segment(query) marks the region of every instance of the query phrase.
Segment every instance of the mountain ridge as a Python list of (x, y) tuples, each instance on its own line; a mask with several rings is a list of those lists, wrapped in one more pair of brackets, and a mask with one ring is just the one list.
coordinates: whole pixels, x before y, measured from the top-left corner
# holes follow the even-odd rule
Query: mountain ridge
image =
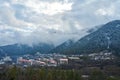
[(89, 34), (81, 38), (77, 41), (71, 40), (69, 40), (56, 47), (55, 46), (51, 44), (41, 43), (36, 45), (30, 46), (23, 44), (16, 44), (4, 46), (0, 46), (0, 54), (2, 55), (6, 53), (9, 55), (16, 55), (31, 54), (35, 54), (37, 52), (44, 53), (42, 54), (48, 53), (52, 53), (69, 54), (85, 54), (94, 53), (98, 53), (102, 51), (106, 51), (106, 50), (114, 53), (115, 54), (120, 55), (120, 47), (119, 49), (120, 43), (120, 20), (116, 20), (109, 22), (103, 25), (97, 29), (94, 30)]
[(66, 49), (60, 52), (63, 54), (81, 54), (86, 53), (84, 54), (88, 53), (86, 54), (93, 53), (98, 53), (105, 50), (111, 51), (115, 54), (120, 55), (119, 50), (120, 52), (120, 47), (119, 49), (120, 43), (119, 44), (120, 40), (120, 20), (116, 20), (109, 22), (103, 25), (102, 27), (95, 31), (87, 35), (80, 39), (69, 48)]
[(25, 44), (17, 44), (2, 46), (0, 46), (0, 49), (3, 51), (0, 51), (1, 54), (4, 54), (2, 53), (9, 55), (18, 55), (31, 54), (35, 54), (37, 52), (43, 53), (44, 54), (48, 52), (50, 50), (54, 48), (54, 45), (50, 44), (43, 43), (39, 43), (39, 44), (31, 46), (29, 46)]

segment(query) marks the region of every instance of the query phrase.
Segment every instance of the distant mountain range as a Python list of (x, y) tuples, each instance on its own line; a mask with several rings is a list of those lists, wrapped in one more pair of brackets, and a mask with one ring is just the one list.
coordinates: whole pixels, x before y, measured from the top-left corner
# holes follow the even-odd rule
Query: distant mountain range
[(43, 53), (44, 54), (48, 52), (55, 47), (51, 44), (41, 43), (39, 43), (39, 44), (31, 46), (20, 44), (15, 44), (11, 45), (3, 46), (0, 47), (0, 55), (6, 55), (4, 54), (11, 55), (17, 55), (30, 54), (35, 54), (37, 52)]
[(92, 29), (89, 31), (91, 33), (87, 35), (77, 41), (71, 40), (69, 40), (56, 47), (52, 46), (54, 45), (42, 43), (35, 45), (34, 45), (31, 47), (27, 45), (18, 44), (3, 46), (0, 47), (0, 55), (8, 54), (9, 55), (16, 55), (29, 54), (33, 54), (37, 52), (44, 53), (42, 54), (49, 53), (53, 53), (70, 54), (83, 54), (98, 53), (102, 51), (108, 51), (112, 52), (116, 55), (120, 55), (120, 20), (116, 20), (112, 21), (106, 24), (102, 25), (98, 28)]
[(71, 40), (69, 46), (64, 45), (65, 43), (62, 44), (55, 48), (56, 49), (51, 50), (52, 53), (59, 53), (59, 52), (63, 54), (85, 54), (94, 53), (98, 53), (102, 51), (106, 51), (104, 50), (110, 51), (117, 55), (120, 55), (120, 20), (114, 20), (116, 21), (112, 21), (106, 24), (101, 26), (101, 27), (96, 30), (92, 31), (92, 33), (88, 34), (90, 35), (85, 36), (76, 42), (74, 43), (73, 44)]

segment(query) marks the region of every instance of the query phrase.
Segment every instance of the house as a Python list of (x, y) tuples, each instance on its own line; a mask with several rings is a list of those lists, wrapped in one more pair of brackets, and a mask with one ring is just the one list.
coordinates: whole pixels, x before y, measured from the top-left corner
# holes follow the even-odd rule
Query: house
[(68, 64), (68, 59), (66, 58), (61, 58), (59, 61), (60, 64)]

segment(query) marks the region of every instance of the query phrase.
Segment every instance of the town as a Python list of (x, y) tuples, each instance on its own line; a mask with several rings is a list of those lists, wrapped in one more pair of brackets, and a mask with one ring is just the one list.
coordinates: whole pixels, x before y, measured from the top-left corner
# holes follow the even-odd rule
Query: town
[[(33, 75), (37, 72), (41, 71), (40, 72), (40, 75), (47, 75), (47, 77), (49, 72), (52, 75), (50, 76), (59, 76), (58, 72), (59, 73), (62, 72), (62, 74), (59, 75), (61, 75), (64, 74), (68, 77), (70, 77), (67, 73), (67, 72), (77, 74), (74, 78), (76, 78), (79, 73), (78, 79), (79, 78), (83, 78), (80, 80), (87, 80), (92, 77), (92, 73), (97, 72), (98, 74), (99, 75), (105, 73), (106, 77), (105, 78), (111, 77), (109, 78), (117, 78), (120, 74), (119, 72), (120, 68), (120, 60), (110, 52), (104, 52), (88, 54), (74, 55), (65, 55), (56, 53), (50, 54), (42, 54), (38, 52), (34, 55), (30, 55), (30, 54), (18, 56), (6, 56), (1, 58), (0, 63), (0, 71), (1, 75), (4, 75), (4, 72), (7, 76), (8, 74), (10, 75), (16, 72), (14, 72), (14, 71), (18, 72), (19, 70), (18, 76), (20, 76), (19, 78), (21, 79), (21, 75), (22, 77), (26, 78), (25, 74), (26, 75), (27, 74), (26, 72), (33, 74), (31, 76), (33, 79)], [(7, 77), (3, 76), (1, 78), (8, 80)], [(35, 73), (34, 73), (28, 72), (30, 71), (35, 71)], [(44, 72), (48, 72), (46, 74), (42, 73)], [(52, 72), (56, 74), (53, 75)], [(9, 72), (10, 69), (10, 74)], [(52, 79), (55, 80), (57, 79)], [(43, 80), (45, 80), (44, 78)], [(74, 80), (73, 78), (72, 80)]]
[(5, 64), (10, 65), (15, 65), (24, 67), (33, 66), (43, 66), (52, 67), (56, 67), (62, 65), (67, 65), (71, 64), (72, 65), (74, 63), (84, 62), (86, 60), (96, 61), (105, 60), (114, 60), (115, 58), (116, 57), (111, 54), (113, 53), (108, 52), (110, 53), (105, 52), (107, 53), (102, 52), (100, 53), (86, 54), (82, 55), (84, 54), (78, 55), (64, 55), (55, 53), (51, 54), (41, 54), (38, 52), (34, 55), (30, 55), (30, 54), (14, 57), (8, 56), (2, 57), (0, 61), (0, 65), (5, 65), (3, 64), (7, 65)]

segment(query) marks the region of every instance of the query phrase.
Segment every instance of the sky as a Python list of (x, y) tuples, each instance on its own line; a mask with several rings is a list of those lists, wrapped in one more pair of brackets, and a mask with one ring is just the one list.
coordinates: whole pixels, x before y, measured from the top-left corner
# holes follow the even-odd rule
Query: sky
[(88, 30), (95, 27), (96, 26), (107, 23), (107, 22), (120, 19), (120, 0), (0, 0), (0, 46), (18, 43), (31, 45), (33, 44), (37, 44), (42, 42), (47, 43), (53, 43), (54, 45), (58, 45), (65, 41), (69, 39), (79, 39), (84, 36), (88, 34), (87, 31)]

